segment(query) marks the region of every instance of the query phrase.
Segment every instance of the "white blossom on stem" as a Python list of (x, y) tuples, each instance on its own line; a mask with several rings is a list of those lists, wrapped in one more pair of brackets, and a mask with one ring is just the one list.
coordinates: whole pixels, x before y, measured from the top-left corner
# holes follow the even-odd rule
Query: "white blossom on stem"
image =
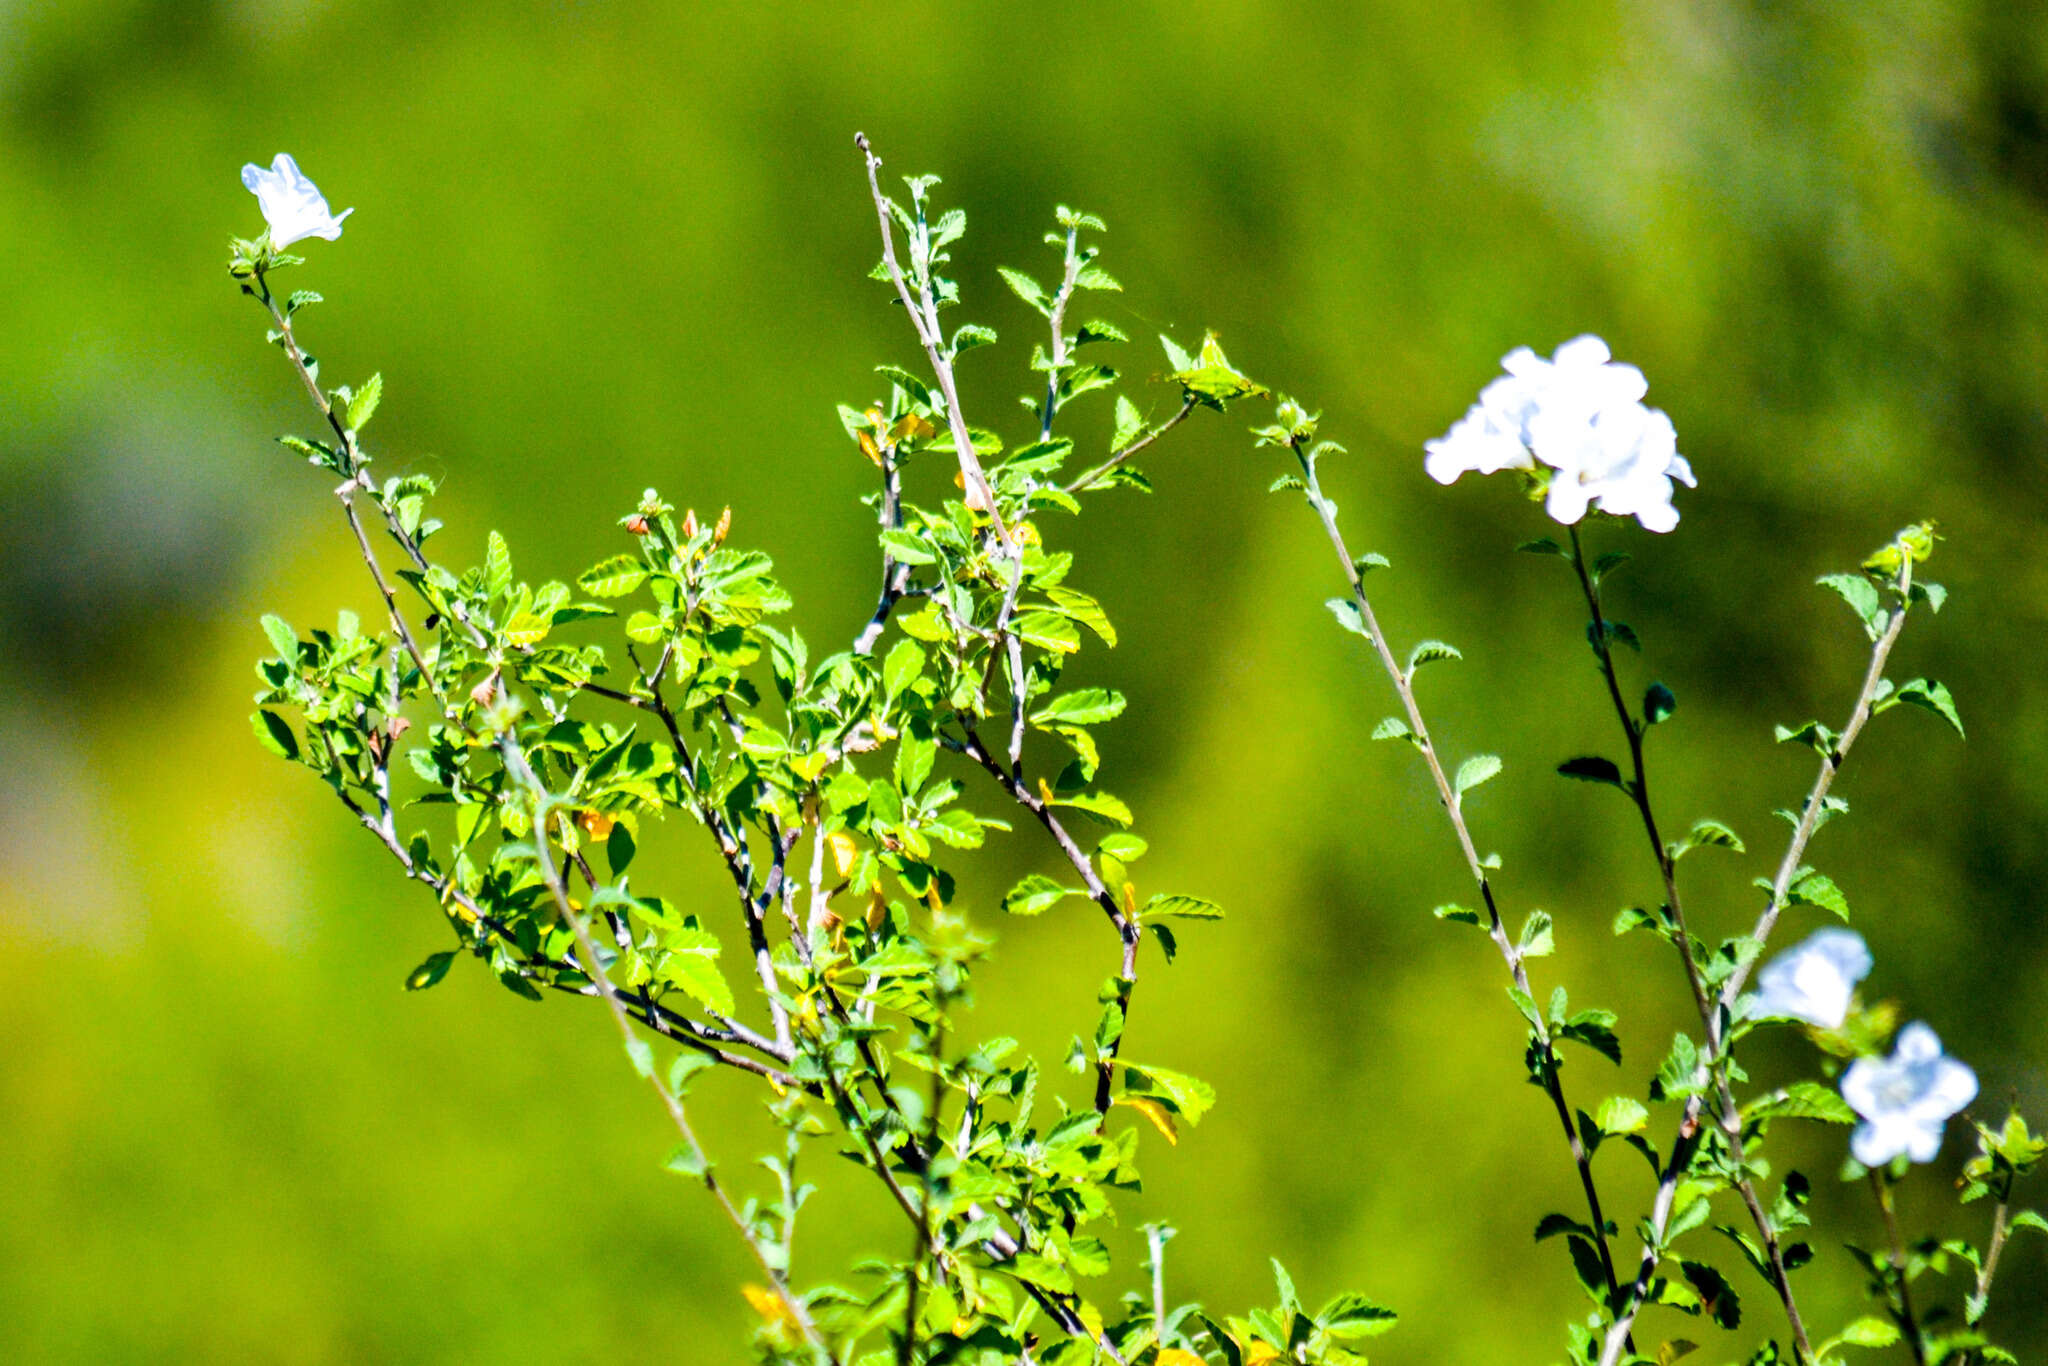
[(279, 153), (268, 170), (251, 162), (241, 170), (243, 185), (258, 197), (259, 205), (269, 227), (271, 245), (280, 250), (307, 237), (318, 237), (332, 242), (342, 234), (342, 221), (354, 211), (350, 208), (337, 215), (331, 213), (326, 199), (289, 154)]
[(1757, 976), (1758, 993), (1748, 1012), (1753, 1016), (1793, 1018), (1828, 1029), (1838, 1029), (1845, 1019), (1855, 990), (1874, 964), (1863, 937), (1849, 929), (1829, 928), (1820, 930), (1768, 963)]
[(1931, 1027), (1917, 1021), (1901, 1030), (1890, 1059), (1861, 1058), (1849, 1067), (1841, 1082), (1841, 1095), (1863, 1120), (1851, 1137), (1851, 1151), (1857, 1161), (1873, 1169), (1903, 1154), (1916, 1163), (1932, 1162), (1939, 1150), (1945, 1122), (1977, 1097), (1978, 1083), (1972, 1068), (1943, 1054), (1941, 1042)]
[(1663, 533), (1674, 528), (1680, 518), (1672, 502), (1674, 482), (1697, 483), (1689, 464), (1678, 452), (1675, 430), (1667, 415), (1641, 403), (1648, 385), (1639, 368), (1614, 361), (1605, 342), (1589, 334), (1567, 341), (1546, 361), (1524, 346), (1502, 358), (1506, 374), (1487, 385), (1470, 411), (1441, 438), (1425, 443), (1427, 474), (1448, 485), (1466, 472), (1488, 474), (1511, 468), (1534, 469), (1539, 463), (1550, 472), (1545, 508), (1559, 523), (1576, 524), (1591, 507), (1616, 516), (1635, 516), (1646, 529)]

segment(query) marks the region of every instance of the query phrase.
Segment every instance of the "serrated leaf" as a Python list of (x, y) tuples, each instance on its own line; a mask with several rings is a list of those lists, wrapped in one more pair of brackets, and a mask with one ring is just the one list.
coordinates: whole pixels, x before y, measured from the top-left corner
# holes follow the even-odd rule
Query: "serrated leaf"
[(1606, 784), (1620, 788), (1626, 785), (1618, 767), (1613, 761), (1597, 756), (1584, 756), (1571, 759), (1559, 765), (1556, 771), (1559, 775), (1578, 780)]
[(1041, 874), (1029, 874), (1020, 880), (1003, 899), (1002, 908), (1012, 915), (1032, 916), (1041, 914), (1066, 897), (1082, 894), (1076, 889), (1068, 888)]
[(1833, 881), (1825, 875), (1817, 872), (1807, 872), (1799, 877), (1787, 890), (1786, 904), (1807, 904), (1826, 910), (1846, 922), (1850, 919), (1850, 911), (1845, 897)]
[(671, 984), (679, 987), (709, 1009), (721, 1015), (730, 1016), (734, 1010), (733, 994), (716, 961), (721, 948), (715, 936), (700, 929), (685, 928), (668, 932), (663, 942), (669, 953), (661, 968), (661, 976)]
[(1042, 315), (1049, 313), (1049, 302), (1043, 287), (1031, 277), (1022, 272), (1006, 267), (998, 267), (998, 273), (1018, 297)]
[(1223, 908), (1215, 902), (1202, 898), (1177, 894), (1155, 894), (1145, 905), (1140, 914), (1142, 918), (1172, 917), (1203, 920), (1222, 920), (1225, 914)]
[(1198, 1123), (1215, 1102), (1216, 1094), (1211, 1085), (1189, 1075), (1152, 1065), (1124, 1062), (1124, 1094), (1148, 1097), (1163, 1103), (1190, 1123)]
[(1741, 1110), (1744, 1121), (1778, 1118), (1810, 1119), (1839, 1124), (1854, 1124), (1858, 1118), (1844, 1099), (1833, 1089), (1816, 1082), (1802, 1081), (1752, 1101)]
[(600, 598), (614, 598), (627, 595), (639, 587), (649, 575), (648, 566), (636, 554), (622, 553), (600, 562), (584, 572), (578, 579), (578, 585), (583, 591)]
[(1709, 847), (1728, 849), (1738, 853), (1746, 852), (1743, 842), (1731, 828), (1716, 820), (1703, 819), (1695, 823), (1688, 835), (1671, 847), (1670, 854), (1674, 860), (1693, 849)]
[(1613, 1096), (1603, 1101), (1596, 1112), (1595, 1123), (1602, 1133), (1615, 1136), (1638, 1132), (1647, 1122), (1650, 1113), (1643, 1104), (1631, 1097)]
[(1035, 725), (1048, 726), (1055, 724), (1088, 725), (1109, 721), (1122, 714), (1126, 705), (1123, 695), (1110, 689), (1088, 688), (1064, 694), (1050, 700), (1032, 713), (1031, 720)]
[(1407, 661), (1406, 672), (1411, 678), (1422, 665), (1437, 661), (1462, 659), (1462, 653), (1449, 643), (1435, 640), (1426, 640), (1415, 646)]
[(501, 534), (494, 530), (488, 534), (484, 585), (487, 595), (494, 597), (501, 596), (512, 587), (513, 573), (509, 547)]
[(1842, 597), (1873, 636), (1881, 630), (1877, 625), (1882, 609), (1880, 594), (1877, 588), (1867, 576), (1858, 574), (1832, 574), (1818, 578), (1817, 583), (1830, 589)]
[(1900, 685), (1894, 696), (1897, 701), (1914, 705), (1933, 712), (1948, 721), (1960, 738), (1966, 738), (1965, 730), (1948, 689), (1938, 681), (1921, 678)]
[(380, 371), (374, 374), (349, 398), (346, 414), (346, 425), (353, 432), (359, 432), (373, 416), (380, 404), (383, 384)]
[(1457, 771), (1453, 784), (1455, 794), (1460, 797), (1470, 790), (1490, 780), (1500, 772), (1503, 766), (1499, 756), (1487, 754), (1470, 757), (1462, 763)]

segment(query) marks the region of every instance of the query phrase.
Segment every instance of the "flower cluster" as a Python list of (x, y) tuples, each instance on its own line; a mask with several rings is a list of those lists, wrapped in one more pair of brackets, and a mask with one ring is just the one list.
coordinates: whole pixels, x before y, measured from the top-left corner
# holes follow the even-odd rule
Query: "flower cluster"
[[(1862, 1120), (1851, 1137), (1851, 1153), (1862, 1165), (1879, 1168), (1902, 1154), (1914, 1162), (1930, 1162), (1937, 1156), (1946, 1121), (1976, 1098), (1978, 1083), (1972, 1068), (1944, 1054), (1938, 1035), (1928, 1025), (1916, 1022), (1901, 1030), (1890, 1058), (1864, 1057), (1851, 1064), (1841, 1082), (1842, 1097)], [(1758, 976), (1759, 992), (1747, 1011), (1752, 1017), (1797, 1019), (1828, 1030), (1840, 1029), (1847, 1020), (1856, 988), (1874, 964), (1863, 938), (1852, 930), (1832, 928), (1819, 931), (1772, 961)]]
[(1635, 516), (1647, 530), (1668, 533), (1680, 519), (1673, 502), (1674, 480), (1695, 487), (1691, 466), (1678, 452), (1675, 428), (1666, 414), (1641, 403), (1648, 384), (1637, 367), (1613, 362), (1606, 343), (1588, 334), (1564, 343), (1547, 362), (1525, 346), (1503, 358), (1506, 373), (1489, 384), (1469, 411), (1442, 437), (1425, 443), (1427, 474), (1447, 485), (1468, 471), (1487, 475), (1511, 468), (1547, 473), (1546, 509), (1559, 523), (1576, 524), (1591, 507), (1616, 516)]

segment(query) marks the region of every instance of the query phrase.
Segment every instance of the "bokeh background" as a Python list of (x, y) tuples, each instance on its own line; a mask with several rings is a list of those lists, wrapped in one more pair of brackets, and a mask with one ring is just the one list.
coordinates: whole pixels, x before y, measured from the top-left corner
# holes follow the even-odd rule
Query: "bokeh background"
[[(1939, 518), (1949, 610), (1910, 629), (1896, 668), (1949, 681), (1972, 731), (1965, 745), (1920, 711), (1882, 717), (1839, 788), (1856, 809), (1815, 845), (1877, 953), (1871, 988), (1930, 1021), (1983, 1078), (1986, 1114), (2010, 1095), (2048, 1122), (2047, 713), (2048, 23), (2008, 3), (1701, 4), (511, 5), (16, 0), (0, 6), (0, 1290), (0, 1355), (16, 1361), (742, 1361), (744, 1263), (703, 1198), (659, 1169), (664, 1126), (592, 1009), (517, 1001), (467, 964), (425, 996), (399, 983), (446, 932), (313, 780), (259, 752), (245, 722), (265, 609), (305, 624), (369, 600), (322, 483), (269, 438), (312, 426), (300, 392), (223, 272), (225, 239), (262, 227), (237, 168), (290, 149), (352, 220), (292, 282), (327, 294), (306, 327), (333, 383), (384, 371), (379, 456), (445, 477), (448, 553), (469, 558), (498, 527), (530, 577), (566, 576), (613, 547), (614, 521), (650, 482), (776, 554), (814, 642), (846, 637), (873, 603), (867, 478), (832, 405), (875, 397), (874, 363), (915, 359), (910, 335), (869, 279), (875, 228), (850, 135), (865, 128), (896, 172), (939, 171), (972, 228), (957, 257), (971, 316), (1005, 333), (966, 367), (976, 420), (1016, 428), (1033, 324), (993, 268), (1043, 265), (1056, 201), (1102, 213), (1122, 294), (1090, 301), (1140, 341), (1122, 362), (1139, 377), (1163, 369), (1151, 335), (1219, 329), (1239, 365), (1317, 407), (1354, 455), (1328, 472), (1356, 545), (1393, 558), (1374, 588), (1397, 638), (1447, 637), (1466, 651), (1424, 689), (1448, 747), (1508, 759), (1472, 807), (1512, 906), (1554, 911), (1576, 1000), (1621, 1009), (1628, 1075), (1583, 1056), (1567, 1078), (1584, 1102), (1637, 1086), (1687, 1012), (1661, 945), (1611, 938), (1613, 912), (1654, 892), (1623, 802), (1550, 775), (1558, 759), (1613, 746), (1562, 568), (1510, 552), (1540, 521), (1501, 481), (1430, 485), (1418, 448), (1457, 417), (1509, 347), (1597, 331), (1646, 370), (1702, 480), (1669, 538), (1609, 525), (1597, 539), (1639, 555), (1613, 592), (1681, 706), (1654, 744), (1668, 823), (1727, 819), (1755, 852), (1687, 863), (1697, 918), (1721, 934), (1747, 924), (1811, 757), (1770, 743), (1771, 724), (1844, 715), (1866, 646), (1842, 605), (1811, 585), (1916, 518)], [(1356, 1284), (1407, 1315), (1376, 1361), (1552, 1361), (1576, 1295), (1556, 1245), (1530, 1246), (1535, 1219), (1576, 1199), (1543, 1098), (1519, 1080), (1519, 1030), (1486, 944), (1428, 911), (1465, 891), (1455, 852), (1408, 752), (1365, 740), (1388, 689), (1320, 605), (1336, 586), (1326, 547), (1246, 437), (1249, 411), (1191, 422), (1150, 466), (1157, 495), (1116, 494), (1056, 531), (1123, 629), (1123, 645), (1082, 667), (1136, 700), (1110, 734), (1108, 782), (1140, 811), (1152, 883), (1214, 896), (1234, 912), (1147, 976), (1127, 1049), (1214, 1080), (1223, 1102), (1178, 1150), (1147, 1138), (1148, 1189), (1125, 1216), (1174, 1220), (1173, 1290), (1233, 1309), (1268, 1294), (1270, 1252), (1315, 1295)], [(1099, 923), (1077, 910), (1011, 925), (984, 983), (982, 1026), (1059, 1055), (1111, 960)], [(899, 1234), (860, 1184), (819, 1204), (800, 1270), (819, 1275)], [(2027, 1360), (2048, 1352), (2048, 1239), (2014, 1244), (1993, 1320)], [(1841, 1133), (1797, 1139), (1826, 1226), (1877, 1237), (1864, 1191), (1835, 1183)], [(1859, 1279), (1827, 1240), (1804, 1293), (1824, 1328), (1858, 1313)], [(712, 894), (715, 870), (683, 827), (650, 844), (672, 895)], [(747, 1094), (711, 1085), (703, 1103), (720, 1154), (738, 1170), (754, 1133)], [(1965, 1142), (1905, 1195), (1909, 1222), (1959, 1231), (1946, 1192)], [(1600, 1162), (1624, 1223), (1649, 1193), (1642, 1164), (1622, 1150)], [(972, 883), (985, 897), (1047, 855), (1024, 831)], [(1813, 1067), (1791, 1037), (1757, 1053), (1763, 1081)], [(1667, 1320), (1723, 1361), (1755, 1339)], [(1754, 1324), (1769, 1326), (1769, 1292), (1744, 1273)]]

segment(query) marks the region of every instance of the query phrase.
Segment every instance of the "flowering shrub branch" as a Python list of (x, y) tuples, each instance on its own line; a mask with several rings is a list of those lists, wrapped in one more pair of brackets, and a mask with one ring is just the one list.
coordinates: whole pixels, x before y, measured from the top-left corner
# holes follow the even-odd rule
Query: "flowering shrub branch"
[[(1100, 788), (1097, 730), (1125, 707), (1115, 691), (1057, 687), (1084, 634), (1116, 642), (1100, 603), (1068, 582), (1074, 557), (1047, 546), (1045, 524), (1087, 496), (1146, 483), (1129, 461), (1189, 416), (1257, 392), (1208, 341), (1196, 359), (1167, 342), (1179, 404), (1157, 422), (1116, 393), (1110, 443), (1071, 481), (1061, 476), (1079, 441), (1054, 430), (1074, 400), (1120, 386), (1117, 371), (1077, 353), (1126, 339), (1106, 323), (1068, 321), (1079, 297), (1118, 286), (1096, 263), (1100, 219), (1060, 210), (1061, 281), (1050, 293), (1016, 270), (1005, 278), (1047, 321), (1032, 439), (1016, 451), (966, 420), (954, 361), (995, 334), (980, 324), (941, 328), (961, 292), (943, 273), (965, 215), (929, 213), (932, 178), (910, 179), (907, 207), (882, 192), (879, 159), (862, 139), (886, 280), (911, 317), (928, 372), (881, 366), (887, 396), (841, 413), (850, 442), (876, 466), (880, 598), (849, 649), (815, 660), (802, 636), (769, 623), (790, 605), (765, 555), (732, 547), (730, 512), (708, 524), (649, 493), (619, 521), (630, 544), (568, 582), (521, 582), (504, 539), (491, 534), (482, 565), (451, 569), (431, 554), (433, 481), (417, 474), (376, 482), (361, 434), (382, 401), (383, 381), (326, 389), (296, 325), (317, 294), (275, 295), (274, 272), (303, 263), (278, 247), (311, 218), (309, 181), (288, 201), (253, 183), (272, 231), (231, 247), (230, 273), (259, 302), (327, 431), (284, 443), (327, 474), (387, 614), (381, 631), (350, 617), (303, 636), (273, 616), (254, 725), (261, 743), (318, 773), (410, 877), (431, 889), (456, 940), (407, 978), (426, 990), (468, 955), (531, 1001), (548, 990), (602, 999), (681, 1139), (666, 1165), (705, 1188), (750, 1249), (763, 1283), (748, 1287), (765, 1359), (809, 1363), (1236, 1363), (1273, 1358), (1348, 1364), (1395, 1316), (1360, 1295), (1341, 1295), (1311, 1315), (1280, 1272), (1278, 1308), (1223, 1318), (1166, 1298), (1163, 1229), (1151, 1239), (1145, 1292), (1105, 1308), (1086, 1283), (1111, 1271), (1108, 1248), (1089, 1231), (1135, 1183), (1140, 1129), (1175, 1140), (1215, 1102), (1206, 1083), (1122, 1049), (1145, 942), (1176, 951), (1171, 922), (1219, 918), (1213, 902), (1171, 892), (1140, 899), (1131, 868), (1147, 851), (1125, 803)], [(1118, 943), (1096, 1023), (1067, 1061), (1092, 1082), (1076, 1105), (1009, 1038), (968, 1035), (974, 971), (991, 939), (957, 895), (951, 863), (1009, 825), (966, 804), (975, 773), (1048, 835), (1065, 877), (1030, 874), (1002, 900), (1005, 912), (1035, 916), (1080, 896), (1107, 917)], [(822, 1141), (867, 1170), (911, 1226), (907, 1256), (866, 1264), (849, 1284), (801, 1285), (794, 1273), (801, 1154)], [(724, 938), (711, 921), (633, 886), (634, 855), (670, 811), (701, 825), (733, 883), (751, 990), (726, 975)], [(773, 1185), (756, 1195), (720, 1168), (688, 1116), (690, 1081), (711, 1065), (758, 1076), (785, 1141), (762, 1159)], [(930, 455), (958, 468), (961, 499), (915, 504), (906, 475)], [(583, 634), (602, 621), (624, 629), (616, 654)], [(399, 550), (395, 574), (380, 562), (373, 520)]]
[[(1133, 463), (1194, 415), (1266, 396), (1209, 335), (1191, 352), (1162, 336), (1171, 399), (1153, 413), (1104, 354), (1129, 338), (1081, 312), (1089, 295), (1122, 287), (1100, 265), (1101, 219), (1062, 207), (1055, 216), (1056, 277), (1002, 269), (1008, 288), (1044, 323), (1021, 397), (1032, 418), (1019, 446), (967, 421), (957, 360), (997, 334), (944, 318), (963, 298), (948, 270), (966, 215), (935, 208), (932, 176), (891, 197), (872, 146), (858, 138), (881, 245), (874, 273), (909, 317), (922, 366), (881, 365), (869, 401), (839, 409), (848, 442), (876, 468), (877, 601), (846, 647), (822, 656), (775, 619), (792, 607), (767, 555), (734, 544), (732, 511), (704, 520), (649, 491), (619, 518), (619, 544), (571, 581), (526, 582), (496, 532), (474, 566), (441, 560), (428, 476), (373, 477), (363, 434), (383, 399), (383, 378), (327, 388), (298, 331), (313, 291), (273, 292), (295, 242), (340, 239), (344, 221), (288, 156), (243, 170), (268, 229), (231, 245), (229, 269), (319, 413), (320, 436), (281, 439), (327, 477), (384, 613), (302, 633), (272, 615), (253, 725), (260, 744), (314, 773), (438, 908), (453, 943), (422, 960), (405, 986), (428, 990), (467, 957), (530, 1002), (554, 993), (601, 1000), (679, 1139), (665, 1166), (706, 1191), (752, 1255), (759, 1358), (815, 1366), (1254, 1366), (1274, 1362), (1353, 1366), (1396, 1316), (1361, 1294), (1338, 1294), (1312, 1313), (1277, 1262), (1273, 1305), (1224, 1317), (1168, 1296), (1166, 1225), (1148, 1226), (1145, 1264), (1118, 1296), (1094, 1288), (1114, 1267), (1096, 1227), (1136, 1185), (1144, 1134), (1177, 1144), (1217, 1101), (1206, 1082), (1125, 1051), (1147, 944), (1171, 964), (1180, 927), (1224, 914), (1196, 894), (1139, 890), (1136, 815), (1104, 786), (1100, 729), (1126, 709), (1114, 688), (1062, 686), (1069, 660), (1117, 632), (1057, 542), (1058, 518), (1116, 490), (1151, 487)], [(1466, 806), (1503, 763), (1488, 753), (1448, 765), (1418, 701), (1419, 671), (1462, 653), (1434, 639), (1398, 656), (1364, 588), (1384, 557), (1351, 552), (1321, 469), (1341, 449), (1290, 399), (1255, 436), (1294, 464), (1273, 486), (1302, 493), (1338, 560), (1347, 592), (1328, 606), (1371, 650), (1400, 704), (1373, 735), (1409, 743), (1423, 760), (1479, 901), (1435, 912), (1487, 934), (1528, 1031), (1523, 1070), (1555, 1112), (1585, 1209), (1541, 1218), (1590, 1304), (1565, 1326), (1573, 1366), (1669, 1366), (1697, 1344), (1653, 1330), (1664, 1312), (1732, 1331), (1742, 1323), (1742, 1293), (1693, 1235), (1738, 1201), (1745, 1214), (1715, 1227), (1773, 1292), (1792, 1363), (1841, 1366), (1844, 1349), (1902, 1346), (1916, 1364), (2011, 1362), (1983, 1331), (2006, 1241), (2048, 1223), (2013, 1194), (2048, 1150), (2017, 1113), (1976, 1132), (1961, 1199), (1993, 1203), (1987, 1244), (1907, 1237), (1900, 1202), (1913, 1166), (1938, 1160), (1947, 1124), (1977, 1099), (1976, 1073), (1945, 1053), (1933, 1028), (1862, 992), (1879, 967), (1859, 933), (1830, 925), (1765, 962), (1780, 920), (1802, 906), (1849, 919), (1843, 891), (1804, 860), (1821, 825), (1847, 810), (1833, 786), (1871, 718), (1907, 703), (1963, 726), (1940, 682), (1886, 677), (1909, 612), (1946, 599), (1921, 573), (1937, 543), (1931, 523), (1908, 527), (1854, 572), (1820, 580), (1850, 607), (1872, 647), (1860, 691), (1839, 732), (1812, 720), (1777, 737), (1815, 750), (1819, 767), (1751, 929), (1715, 942), (1714, 908), (1685, 902), (1679, 864), (1699, 848), (1747, 852), (1731, 826), (1705, 818), (1671, 841), (1650, 794), (1649, 738), (1678, 707), (1665, 683), (1625, 687), (1617, 646), (1643, 648), (1603, 594), (1624, 553), (1588, 554), (1589, 518), (1671, 533), (1694, 472), (1641, 372), (1583, 336), (1544, 359), (1523, 347), (1423, 460), (1433, 479), (1509, 472), (1566, 532), (1521, 547), (1568, 562), (1589, 618), (1587, 637), (1628, 758), (1567, 757), (1557, 772), (1629, 797), (1657, 865), (1656, 907), (1625, 909), (1614, 926), (1669, 942), (1697, 1020), (1639, 1086), (1581, 1108), (1565, 1084), (1570, 1042), (1623, 1068), (1618, 1016), (1555, 985), (1540, 1005), (1530, 964), (1556, 951), (1556, 922), (1535, 909), (1511, 932), (1495, 855), (1481, 855)], [(1003, 913), (1030, 917), (1089, 902), (1115, 938), (1092, 1025), (1076, 1031), (1064, 1062), (1074, 1086), (975, 1019), (974, 975), (993, 941), (986, 912), (959, 895), (956, 869), (1020, 812), (1044, 834), (1046, 862), (1000, 898)], [(1797, 1294), (1811, 1181), (1764, 1158), (1781, 1119), (1850, 1126), (1843, 1176), (1872, 1186), (1885, 1245), (1852, 1249), (1880, 1309), (1817, 1343)], [(851, 1161), (908, 1224), (907, 1250), (828, 1281), (798, 1273), (797, 1232), (811, 1189), (796, 1173), (821, 1144)], [(780, 1137), (758, 1176), (721, 1165), (687, 1108), (693, 1079), (716, 1066), (756, 1079)], [(640, 842), (664, 837), (671, 818), (701, 828), (734, 893), (724, 908), (686, 908), (634, 886)], [(1736, 1054), (1756, 1029), (1804, 1028), (1822, 1078), (1757, 1084)], [(1630, 1272), (1601, 1151), (1638, 1154), (1654, 1179)], [(1107, 441), (1070, 421), (1075, 405), (1100, 390)], [(1929, 1281), (1966, 1268), (1959, 1316)], [(1787, 1361), (1771, 1336), (1746, 1366)]]

